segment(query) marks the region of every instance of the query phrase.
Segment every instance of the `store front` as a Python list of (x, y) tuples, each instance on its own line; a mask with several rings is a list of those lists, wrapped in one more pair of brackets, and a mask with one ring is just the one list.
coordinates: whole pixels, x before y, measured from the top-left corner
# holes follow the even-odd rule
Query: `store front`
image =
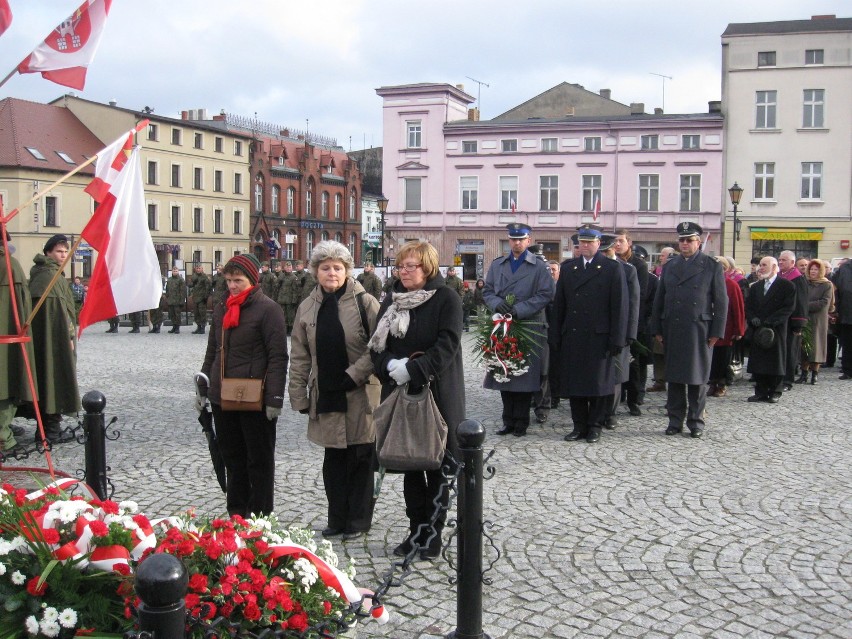
[(824, 228), (778, 228), (750, 227), (750, 234), (752, 245), (752, 257), (759, 257), (769, 255), (777, 257), (782, 251), (789, 250), (794, 252), (797, 257), (811, 259), (819, 257), (818, 252), (819, 241), (823, 239)]

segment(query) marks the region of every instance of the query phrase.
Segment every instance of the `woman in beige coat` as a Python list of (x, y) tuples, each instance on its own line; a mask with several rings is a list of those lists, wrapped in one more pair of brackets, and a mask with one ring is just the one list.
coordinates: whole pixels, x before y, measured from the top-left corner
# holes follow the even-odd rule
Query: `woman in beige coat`
[(291, 341), (289, 395), (292, 408), (308, 416), (308, 440), (325, 448), (323, 479), (328, 502), (328, 525), (322, 532), (324, 537), (343, 535), (344, 540), (353, 539), (367, 532), (371, 527), (375, 446), (375, 430), (372, 414), (380, 393), (379, 381), (371, 376), (373, 368), (367, 344), (375, 325), (379, 303), (352, 278), (353, 259), (346, 247), (335, 241), (323, 241), (316, 246), (311, 254), (310, 269), (319, 284), (297, 308)]
[(808, 279), (808, 308), (810, 332), (810, 350), (806, 353), (803, 347), (801, 354), (801, 374), (796, 383), (806, 383), (809, 370), (810, 372), (810, 381), (812, 385), (817, 383), (820, 366), (826, 362), (829, 320), (829, 314), (834, 311), (834, 285), (825, 277), (826, 267), (820, 260), (814, 259), (809, 262), (805, 274)]

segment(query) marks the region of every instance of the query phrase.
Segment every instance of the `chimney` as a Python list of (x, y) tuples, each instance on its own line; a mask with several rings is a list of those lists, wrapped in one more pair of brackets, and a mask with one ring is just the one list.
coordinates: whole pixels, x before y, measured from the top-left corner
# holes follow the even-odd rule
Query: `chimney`
[(663, 109), (659, 107), (655, 107), (654, 110), (654, 115), (663, 115)]
[(465, 90), (464, 86), (465, 85), (460, 83), (455, 85), (457, 89), (463, 92)]
[(644, 110), (645, 108), (644, 103), (638, 103), (634, 102), (630, 104), (631, 115), (637, 115), (644, 114)]
[(600, 96), (605, 99), (611, 99), (611, 90), (609, 89), (601, 89), (599, 92)]
[(189, 112), (186, 110), (182, 110), (181, 113), (181, 119), (184, 120), (188, 120), (189, 118)]
[(117, 101), (114, 99), (113, 99), (109, 101), (109, 105), (112, 107), (116, 107), (117, 105)]
[(722, 111), (721, 105), (721, 101), (715, 100), (717, 101), (708, 101), (708, 112), (711, 114), (720, 114)]
[(289, 129), (284, 129), (280, 131), (280, 135), (283, 137), (289, 137), (290, 135)]
[(478, 122), (480, 119), (479, 108), (472, 108), (468, 110), (468, 121)]
[(834, 14), (825, 14), (821, 15), (813, 15), (811, 19), (814, 20), (831, 20), (836, 19), (836, 15)]

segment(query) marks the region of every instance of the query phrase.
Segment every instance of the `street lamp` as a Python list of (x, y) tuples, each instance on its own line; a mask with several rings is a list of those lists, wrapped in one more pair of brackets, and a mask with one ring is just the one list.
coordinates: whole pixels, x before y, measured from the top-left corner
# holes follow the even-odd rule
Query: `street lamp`
[(377, 204), (380, 214), (380, 225), (381, 229), (380, 244), (380, 252), (379, 259), (381, 264), (385, 266), (385, 276), (387, 276), (387, 269), (385, 263), (384, 251), (385, 231), (385, 215), (388, 203), (388, 199), (383, 196), (385, 195), (380, 195), (377, 199)]
[(728, 189), (731, 202), (733, 206), (733, 215), (734, 229), (732, 245), (732, 258), (736, 260), (736, 242), (739, 241), (742, 221), (737, 218), (738, 206), (742, 197), (743, 189), (735, 182), (733, 186)]

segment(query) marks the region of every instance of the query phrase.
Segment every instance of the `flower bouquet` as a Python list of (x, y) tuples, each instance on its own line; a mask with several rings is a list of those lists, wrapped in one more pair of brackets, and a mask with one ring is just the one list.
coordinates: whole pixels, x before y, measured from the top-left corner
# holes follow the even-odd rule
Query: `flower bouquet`
[[(351, 580), (355, 573), (351, 564), (342, 572), (329, 541), (314, 543), (312, 531), (282, 527), (275, 517), (216, 519), (187, 515), (152, 521), (139, 512), (135, 502), (115, 502), (67, 495), (63, 490), (77, 481), (69, 479), (30, 494), (5, 483), (0, 490), (0, 639), (26, 637), (70, 637), (108, 633), (123, 633), (135, 627), (134, 609), (139, 603), (134, 584), (135, 568), (153, 553), (170, 553), (183, 561), (190, 580), (185, 601), (187, 612), (187, 637), (219, 636), (238, 637), (267, 630), (288, 630), (316, 637), (320, 628), (331, 636), (354, 622), (358, 606), (370, 601)], [(388, 616), (379, 606), (369, 613), (382, 624)], [(219, 624), (211, 636), (212, 619)]]
[[(485, 315), (478, 321), (474, 337), (474, 355), (479, 364), (492, 374), (495, 381), (505, 383), (515, 377), (528, 373), (531, 358), (537, 354), (540, 347), (538, 340), (544, 336), (532, 328), (528, 322), (514, 319), (512, 315), (496, 313), (490, 316)], [(505, 300), (511, 305), (515, 303), (514, 296), (510, 294)]]

